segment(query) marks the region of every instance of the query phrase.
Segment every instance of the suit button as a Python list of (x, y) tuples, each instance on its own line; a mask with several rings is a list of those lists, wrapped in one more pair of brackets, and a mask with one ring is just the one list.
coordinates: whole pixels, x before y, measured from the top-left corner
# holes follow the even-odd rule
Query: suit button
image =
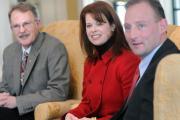
[(100, 85), (102, 85), (102, 79), (100, 82)]
[(93, 82), (90, 80), (88, 80), (89, 84), (91, 84)]

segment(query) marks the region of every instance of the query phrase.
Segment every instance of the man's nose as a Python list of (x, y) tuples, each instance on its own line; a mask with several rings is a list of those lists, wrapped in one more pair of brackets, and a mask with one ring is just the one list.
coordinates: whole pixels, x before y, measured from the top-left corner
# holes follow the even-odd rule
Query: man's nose
[(130, 31), (130, 38), (133, 39), (137, 38), (139, 33), (137, 28), (133, 27), (132, 27)]
[(21, 25), (19, 29), (19, 32), (24, 32), (25, 30), (25, 28)]

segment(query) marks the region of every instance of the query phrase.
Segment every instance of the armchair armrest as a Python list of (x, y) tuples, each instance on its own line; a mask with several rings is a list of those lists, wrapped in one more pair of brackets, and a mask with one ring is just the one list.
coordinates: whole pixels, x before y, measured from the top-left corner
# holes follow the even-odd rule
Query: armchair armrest
[(79, 104), (80, 103), (76, 104), (74, 104), (71, 106), (71, 110), (72, 109), (76, 108)]
[(70, 110), (71, 110), (72, 106), (72, 105), (77, 104), (81, 103), (80, 102), (80, 100), (76, 100), (75, 99), (71, 100), (68, 100), (60, 102), (48, 102), (40, 104), (35, 108), (35, 120), (47, 120), (56, 118), (60, 118), (63, 114)]

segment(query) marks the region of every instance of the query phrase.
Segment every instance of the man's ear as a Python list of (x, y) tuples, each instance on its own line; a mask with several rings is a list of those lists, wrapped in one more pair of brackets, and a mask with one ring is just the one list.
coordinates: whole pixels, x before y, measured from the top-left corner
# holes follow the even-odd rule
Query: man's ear
[(166, 19), (161, 19), (160, 22), (160, 29), (161, 33), (165, 33), (167, 30), (168, 24)]
[(37, 21), (37, 28), (40, 29), (41, 24), (41, 20), (39, 18)]

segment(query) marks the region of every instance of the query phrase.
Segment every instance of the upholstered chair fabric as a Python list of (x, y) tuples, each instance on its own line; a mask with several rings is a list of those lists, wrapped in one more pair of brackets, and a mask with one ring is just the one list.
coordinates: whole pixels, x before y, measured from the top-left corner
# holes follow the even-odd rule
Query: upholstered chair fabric
[(69, 21), (60, 21), (53, 23), (50, 24), (46, 26), (43, 26), (39, 29), (43, 32), (46, 32), (60, 39), (65, 45), (67, 49), (69, 58), (71, 73), (71, 78), (70, 87), (69, 91), (68, 100), (61, 102), (49, 102), (41, 104), (38, 105), (35, 110), (35, 119), (38, 120), (46, 120), (56, 118), (60, 118), (62, 114), (63, 114), (69, 110), (71, 109), (72, 105), (74, 105), (76, 103), (80, 103), (81, 98), (82, 98), (81, 94), (82, 90), (83, 72), (85, 56), (82, 53), (79, 40), (79, 22), (80, 21), (76, 20)]
[(167, 37), (169, 38), (176, 28), (180, 26), (174, 25), (169, 24), (167, 30)]
[(155, 78), (154, 89), (154, 120), (179, 120), (180, 118), (180, 54), (171, 54), (162, 59), (158, 65), (156, 72)]
[[(41, 31), (46, 32), (60, 39), (65, 45), (67, 49), (69, 56), (70, 65), (71, 71), (71, 78), (70, 89), (69, 93), (68, 100), (60, 102), (49, 102), (40, 104), (36, 107), (35, 112), (35, 120), (50, 120), (55, 119), (60, 120), (61, 115), (73, 108), (77, 107), (80, 102), (81, 98), (83, 75), (83, 69), (85, 57), (82, 53), (79, 42), (79, 21), (77, 20), (72, 21), (68, 20), (69, 21), (60, 21), (53, 23), (50, 24), (46, 26), (41, 26)], [(180, 101), (178, 97), (176, 99), (174, 95), (178, 95), (180, 92), (178, 93), (177, 91), (180, 87), (178, 89), (176, 88), (179, 84), (178, 79), (180, 80), (178, 76), (180, 72), (180, 68), (178, 68), (179, 66), (180, 60), (179, 56), (173, 56), (169, 57), (168, 55), (168, 60), (162, 60), (162, 62), (158, 67), (156, 74), (155, 82), (156, 81), (154, 90), (155, 94), (154, 107), (154, 113), (155, 119), (153, 120), (179, 120), (177, 119), (171, 119), (173, 118), (179, 114), (180, 114), (180, 110), (175, 108), (175, 105), (179, 107), (180, 106), (176, 105), (176, 101)], [(167, 35), (176, 45), (179, 44), (179, 40), (180, 32), (178, 30), (178, 26), (172, 25), (168, 25)], [(166, 117), (167, 119), (162, 119)], [(169, 108), (172, 107), (173, 109)], [(180, 118), (180, 116), (177, 117)]]
[(169, 38), (175, 43), (179, 50), (180, 50), (180, 27), (176, 27), (176, 28), (172, 33)]
[[(180, 54), (172, 54), (163, 58), (158, 65), (156, 71), (154, 86), (154, 120), (179, 120), (180, 118), (180, 102), (179, 104), (180, 98)], [(170, 26), (169, 24), (168, 28), (171, 29), (168, 31), (172, 33), (170, 35), (169, 33), (169, 37), (177, 46), (179, 50), (180, 48), (180, 27), (178, 26), (172, 25)], [(173, 29), (175, 29), (176, 30), (171, 30)]]

